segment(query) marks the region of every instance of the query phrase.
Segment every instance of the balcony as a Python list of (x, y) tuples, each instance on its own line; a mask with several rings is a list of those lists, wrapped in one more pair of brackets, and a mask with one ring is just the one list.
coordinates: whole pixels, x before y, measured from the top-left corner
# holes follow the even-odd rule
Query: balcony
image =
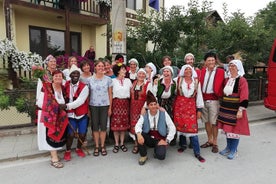
[(29, 14), (30, 13), (30, 8), (34, 10), (31, 11), (33, 13), (39, 13), (46, 15), (52, 14), (57, 17), (62, 18), (65, 16), (66, 11), (66, 7), (68, 8), (70, 15), (70, 19), (73, 21), (79, 22), (83, 24), (87, 24), (90, 25), (94, 24), (99, 25), (103, 25), (107, 23), (107, 16), (103, 15), (102, 16), (103, 12), (100, 11), (100, 7), (95, 0), (88, 0), (84, 1), (78, 0), (9, 0), (9, 4), (12, 5), (16, 9), (22, 11), (26, 10)]

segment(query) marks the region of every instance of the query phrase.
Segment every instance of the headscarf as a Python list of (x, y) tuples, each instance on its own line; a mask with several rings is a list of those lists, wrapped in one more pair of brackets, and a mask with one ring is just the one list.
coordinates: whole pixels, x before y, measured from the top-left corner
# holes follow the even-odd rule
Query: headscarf
[(192, 78), (197, 78), (197, 73), (196, 72), (191, 65), (187, 64), (183, 65), (179, 73), (179, 76), (184, 76), (184, 71), (187, 69), (185, 68), (190, 68), (192, 71)]
[(138, 71), (139, 67), (139, 63), (137, 59), (133, 58), (132, 58), (128, 61), (129, 65), (132, 61), (133, 62), (136, 64), (137, 68)]
[(166, 69), (170, 70), (173, 78), (174, 73), (173, 68), (170, 66), (165, 66), (162, 68), (162, 72), (163, 71)]
[(146, 76), (146, 71), (142, 68), (140, 68), (137, 72), (137, 74), (140, 72), (144, 73)]
[(156, 69), (155, 65), (151, 62), (149, 63), (147, 63), (146, 66), (149, 66), (152, 70), (151, 77), (152, 75), (152, 77), (156, 75)]
[(237, 60), (233, 60), (229, 62), (229, 64), (233, 64), (237, 67), (238, 71), (238, 75), (241, 76), (243, 76), (245, 73), (242, 62), (241, 61), (236, 59)]
[(45, 64), (49, 64), (48, 63), (51, 59), (55, 59), (56, 61), (56, 58), (52, 55), (48, 55), (44, 61)]
[(186, 58), (189, 56), (193, 57), (193, 59), (195, 59), (194, 55), (191, 53), (187, 53), (184, 57), (184, 61), (186, 64)]

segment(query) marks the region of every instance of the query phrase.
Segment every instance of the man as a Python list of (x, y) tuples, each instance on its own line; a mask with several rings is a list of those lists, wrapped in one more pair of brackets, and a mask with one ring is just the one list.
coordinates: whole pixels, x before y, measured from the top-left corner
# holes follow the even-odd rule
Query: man
[(80, 157), (85, 157), (85, 154), (82, 149), (82, 143), (84, 142), (87, 129), (88, 117), (87, 115), (88, 111), (88, 100), (89, 90), (86, 84), (79, 81), (80, 75), (81, 70), (77, 66), (73, 64), (70, 69), (69, 74), (71, 80), (66, 82), (65, 87), (65, 91), (66, 95), (65, 99), (67, 104), (61, 108), (66, 108), (69, 121), (67, 136), (66, 150), (64, 156), (64, 161), (71, 161), (71, 147), (75, 136), (74, 134), (78, 131), (78, 141), (76, 150), (76, 154)]
[(173, 122), (167, 112), (159, 110), (158, 104), (156, 99), (152, 92), (148, 90), (147, 94), (146, 101), (148, 108), (148, 110), (145, 115), (141, 115), (135, 127), (135, 131), (137, 138), (138, 143), (138, 147), (140, 155), (139, 164), (143, 166), (148, 158), (147, 155), (147, 150), (146, 146), (154, 147), (154, 157), (160, 160), (164, 160), (166, 155), (166, 150), (168, 145), (173, 138), (176, 132), (176, 129)]
[(206, 68), (205, 66), (201, 71), (201, 75), (199, 79), (202, 86), (202, 91), (204, 103), (204, 106), (202, 114), (202, 120), (205, 124), (205, 128), (207, 133), (208, 139), (208, 141), (204, 144), (199, 147), (203, 148), (212, 147), (212, 152), (217, 154), (218, 150), (217, 139), (218, 133), (218, 129), (216, 124), (219, 110), (219, 99), (223, 94), (224, 70), (216, 67), (216, 62), (217, 58), (216, 54), (212, 52), (208, 52), (204, 57), (205, 64)]
[(224, 69), (225, 73), (225, 78), (227, 78), (229, 73), (229, 69), (228, 68), (230, 61), (234, 60), (235, 59), (233, 55), (230, 55), (226, 56), (226, 63), (224, 63), (218, 62), (219, 67), (222, 67)]

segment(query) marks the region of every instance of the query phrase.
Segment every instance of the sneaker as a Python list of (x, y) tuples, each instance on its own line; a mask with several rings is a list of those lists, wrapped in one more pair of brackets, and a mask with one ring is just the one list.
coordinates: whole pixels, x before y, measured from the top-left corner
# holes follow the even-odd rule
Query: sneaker
[(236, 152), (232, 152), (226, 157), (231, 160), (232, 160), (237, 157), (237, 151)]
[(76, 154), (80, 157), (85, 157), (85, 153), (81, 150), (83, 149), (78, 149), (77, 147), (76, 152)]
[(225, 149), (219, 152), (219, 154), (223, 155), (224, 156), (228, 155), (230, 153), (230, 149), (226, 148)]
[(71, 151), (65, 151), (64, 156), (64, 160), (66, 161), (70, 161), (71, 159)]
[(139, 162), (138, 160), (139, 165), (144, 165), (148, 158), (147, 156), (143, 156), (145, 157), (140, 157)]
[(198, 154), (199, 155), (195, 155), (195, 156), (199, 161), (203, 163), (204, 161), (205, 163), (205, 160), (202, 156)]

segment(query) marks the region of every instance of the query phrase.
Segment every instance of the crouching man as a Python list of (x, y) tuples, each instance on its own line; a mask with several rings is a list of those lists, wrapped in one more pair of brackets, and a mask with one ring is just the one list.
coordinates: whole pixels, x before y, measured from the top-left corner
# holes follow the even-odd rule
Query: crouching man
[(135, 127), (135, 130), (137, 138), (139, 151), (140, 155), (139, 164), (143, 166), (148, 158), (147, 155), (147, 150), (146, 146), (154, 148), (154, 157), (160, 160), (164, 160), (166, 156), (166, 150), (168, 145), (173, 138), (176, 132), (176, 129), (174, 124), (167, 112), (163, 110), (160, 110), (155, 97), (149, 90), (147, 93), (146, 101), (148, 108), (147, 112), (143, 115), (141, 115)]

